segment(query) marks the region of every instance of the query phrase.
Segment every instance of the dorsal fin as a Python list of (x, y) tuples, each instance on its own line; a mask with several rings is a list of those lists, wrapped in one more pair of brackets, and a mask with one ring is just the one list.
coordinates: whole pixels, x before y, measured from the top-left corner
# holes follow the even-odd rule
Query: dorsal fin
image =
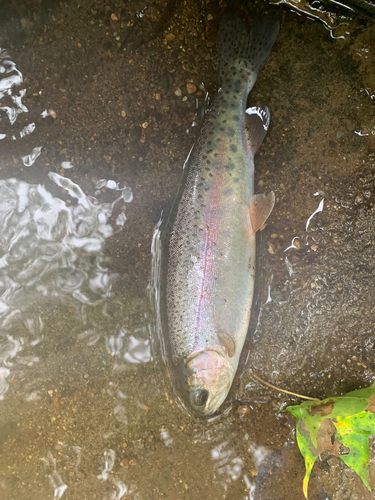
[(270, 120), (270, 113), (267, 106), (263, 108), (259, 107), (251, 107), (246, 110), (246, 129), (248, 141), (251, 150), (254, 156), (258, 150), (267, 132), (269, 126)]

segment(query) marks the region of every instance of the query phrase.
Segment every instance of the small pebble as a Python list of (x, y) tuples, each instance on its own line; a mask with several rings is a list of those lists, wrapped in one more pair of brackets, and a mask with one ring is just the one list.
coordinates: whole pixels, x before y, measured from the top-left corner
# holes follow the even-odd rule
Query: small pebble
[(246, 415), (250, 413), (250, 408), (246, 406), (239, 406), (237, 409), (237, 413), (239, 413), (241, 415)]
[(129, 460), (125, 458), (121, 460), (120, 465), (122, 467), (126, 469), (128, 469), (129, 465)]
[(172, 41), (177, 37), (172, 33), (168, 33), (170, 34), (166, 35), (165, 39), (168, 41)]
[(121, 116), (124, 117), (126, 117), (126, 113), (125, 110), (122, 110), (121, 112)]
[(268, 252), (272, 255), (274, 255), (276, 252), (274, 246), (270, 243), (268, 246)]
[(212, 21), (213, 19), (213, 15), (212, 14), (208, 14), (207, 19), (208, 21)]
[(197, 88), (194, 84), (190, 83), (187, 83), (186, 86), (188, 94), (192, 94), (196, 92)]
[(118, 16), (116, 14), (112, 13), (111, 16), (111, 20), (116, 21), (118, 21)]
[(184, 96), (182, 99), (182, 102), (186, 102), (188, 98), (186, 97), (188, 96)]
[(160, 93), (156, 93), (155, 95), (155, 99), (158, 100), (162, 99), (161, 98), (161, 97)]
[(176, 96), (180, 97), (182, 94), (182, 90), (179, 88), (177, 88), (174, 93), (175, 93)]

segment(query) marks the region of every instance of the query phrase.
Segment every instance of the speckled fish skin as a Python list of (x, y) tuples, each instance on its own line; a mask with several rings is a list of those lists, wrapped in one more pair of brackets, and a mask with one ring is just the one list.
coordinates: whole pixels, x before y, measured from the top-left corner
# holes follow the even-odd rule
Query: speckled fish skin
[(205, 120), (199, 137), (185, 166), (181, 187), (168, 221), (170, 227), (166, 246), (167, 262), (165, 291), (168, 335), (173, 364), (179, 376), (178, 380), (185, 404), (201, 415), (210, 415), (220, 407), (228, 393), (234, 377), (248, 329), (254, 286), (255, 258), (255, 233), (251, 230), (250, 201), (254, 194), (254, 155), (267, 129), (268, 112), (261, 109), (247, 135), (245, 128), (245, 113), (247, 96), (254, 85), (260, 68), (267, 58), (278, 32), (279, 24), (275, 19), (264, 19), (254, 25), (249, 33), (245, 30), (241, 21), (233, 15), (225, 15), (221, 23), (219, 33), (219, 48), (220, 52), (219, 73), (221, 88)]

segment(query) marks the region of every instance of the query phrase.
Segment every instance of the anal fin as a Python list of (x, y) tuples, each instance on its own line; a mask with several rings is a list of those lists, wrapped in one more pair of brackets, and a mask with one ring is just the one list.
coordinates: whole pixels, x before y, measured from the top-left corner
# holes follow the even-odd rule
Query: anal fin
[(249, 210), (249, 229), (251, 234), (255, 234), (262, 226), (266, 221), (272, 211), (273, 207), (275, 203), (275, 196), (273, 191), (267, 195), (261, 194), (254, 195), (250, 197), (249, 202), (250, 207)]

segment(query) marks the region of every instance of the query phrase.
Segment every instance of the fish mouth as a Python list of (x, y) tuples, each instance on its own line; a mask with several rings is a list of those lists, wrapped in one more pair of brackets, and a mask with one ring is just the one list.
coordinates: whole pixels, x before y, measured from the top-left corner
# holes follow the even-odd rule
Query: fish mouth
[[(207, 389), (202, 388), (196, 389), (190, 393), (190, 400), (191, 406), (194, 410), (199, 416), (204, 417), (210, 416), (216, 412), (220, 407), (225, 400), (229, 391), (230, 387), (229, 385), (226, 389), (212, 397)], [(200, 395), (204, 395), (204, 398), (208, 397), (207, 398), (205, 403), (198, 406), (194, 403), (197, 397), (203, 397)], [(209, 406), (206, 406), (208, 402)]]
[(234, 376), (234, 370), (224, 351), (217, 349), (203, 349), (190, 354), (186, 360), (186, 368), (188, 372), (187, 384), (188, 386), (188, 402), (190, 407), (201, 416), (207, 416), (211, 415), (219, 408), (226, 398), (231, 386)]

